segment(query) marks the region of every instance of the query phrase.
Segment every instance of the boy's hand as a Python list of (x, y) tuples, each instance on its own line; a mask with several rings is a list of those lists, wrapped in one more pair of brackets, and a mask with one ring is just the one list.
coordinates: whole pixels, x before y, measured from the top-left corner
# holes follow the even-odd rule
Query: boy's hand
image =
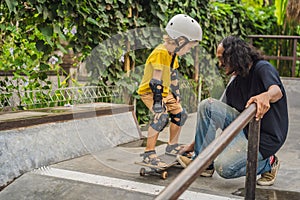
[(177, 96), (173, 94), (174, 98), (176, 99), (176, 103), (180, 103), (181, 99), (180, 95)]

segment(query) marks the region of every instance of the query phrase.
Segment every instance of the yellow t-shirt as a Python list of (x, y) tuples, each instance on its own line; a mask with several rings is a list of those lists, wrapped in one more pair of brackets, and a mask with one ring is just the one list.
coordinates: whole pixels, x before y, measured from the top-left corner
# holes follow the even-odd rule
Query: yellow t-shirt
[[(170, 66), (172, 59), (172, 54), (171, 56), (165, 47), (165, 46), (161, 44), (155, 48), (149, 56), (146, 62), (144, 70), (144, 74), (138, 90), (138, 94), (141, 95), (152, 91), (149, 85), (149, 83), (153, 76), (153, 71), (156, 70), (161, 70), (162, 72), (163, 89), (163, 93), (162, 96), (165, 97), (168, 95), (170, 88), (171, 81), (170, 72)], [(176, 56), (173, 66), (173, 69), (177, 69), (179, 67), (178, 62), (178, 57)]]

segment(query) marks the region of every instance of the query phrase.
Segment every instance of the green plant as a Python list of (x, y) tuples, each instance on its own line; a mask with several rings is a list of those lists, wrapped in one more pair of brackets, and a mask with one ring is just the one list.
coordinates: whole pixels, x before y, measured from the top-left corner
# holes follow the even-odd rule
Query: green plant
[[(18, 94), (19, 99), (18, 108), (23, 109), (45, 106), (48, 106), (48, 95), (46, 91), (52, 90), (53, 84), (48, 80), (48, 75), (51, 71), (57, 74), (57, 87), (67, 87), (66, 81), (60, 81), (60, 77), (64, 72), (60, 66), (62, 62), (62, 56), (59, 52), (67, 53), (68, 47), (63, 47), (61, 41), (68, 42), (73, 40), (75, 32), (72, 30), (74, 34), (62, 34), (58, 23), (47, 23), (50, 13), (41, 8), (42, 1), (32, 1), (21, 3), (17, 1), (6, 1), (6, 4), (0, 3), (0, 44), (1, 42), (0, 57), (1, 61), (0, 66), (0, 70), (12, 73), (14, 77), (1, 80), (1, 85), (9, 85), (5, 90), (7, 99), (14, 93)], [(39, 104), (34, 106), (29, 106), (34, 102), (39, 102)]]
[[(191, 84), (197, 99), (199, 84), (197, 77), (203, 79), (202, 99), (211, 96), (218, 96), (227, 80), (219, 78), (216, 82), (216, 77), (223, 77), (216, 68), (215, 52), (218, 43), (227, 35), (234, 34), (245, 38), (248, 34), (270, 34), (276, 30), (274, 23), (276, 19), (273, 13), (275, 7), (271, 6), (266, 7), (261, 0), (259, 6), (244, 6), (240, 0), (223, 1), (211, 0), (198, 1), (194, 0), (177, 1), (173, 0), (134, 1), (114, 0), (64, 0), (60, 1), (30, 0), (21, 2), (16, 0), (7, 0), (0, 4), (0, 45), (4, 48), (0, 50), (0, 59), (6, 62), (0, 63), (0, 69), (8, 71), (16, 69), (14, 81), (25, 82), (26, 86), (18, 84), (18, 88), (14, 86), (4, 89), (7, 93), (16, 89), (21, 91), (40, 90), (52, 87), (47, 78), (47, 71), (54, 70), (60, 78), (61, 70), (60, 65), (65, 61), (65, 56), (76, 56), (76, 62), (85, 61), (90, 77), (89, 85), (120, 87), (124, 93), (128, 93), (131, 98), (136, 100), (138, 120), (144, 124), (148, 119), (145, 108), (135, 91), (142, 76), (142, 68), (149, 54), (156, 45), (162, 42), (162, 37), (166, 23), (174, 15), (180, 13), (186, 13), (200, 22), (203, 30), (203, 40), (200, 44), (201, 53), (194, 51), (180, 59), (180, 73), (183, 80), (192, 80)], [(67, 80), (58, 80), (58, 87), (67, 87)], [(41, 98), (40, 102), (47, 102), (47, 97), (42, 92), (36, 97)], [(34, 95), (29, 92), (23, 101), (31, 101)], [(266, 50), (275, 47), (271, 45), (264, 45)], [(201, 73), (197, 72), (198, 66)], [(52, 60), (56, 64), (50, 64)]]

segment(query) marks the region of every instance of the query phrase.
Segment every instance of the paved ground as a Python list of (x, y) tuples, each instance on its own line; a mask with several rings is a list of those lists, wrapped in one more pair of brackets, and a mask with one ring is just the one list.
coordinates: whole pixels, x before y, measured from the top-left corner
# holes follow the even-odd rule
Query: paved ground
[[(140, 177), (138, 173), (140, 167), (133, 164), (135, 161), (140, 160), (139, 153), (143, 151), (143, 147), (127, 147), (122, 146), (100, 152), (96, 152), (89, 155), (63, 162), (27, 173), (20, 177), (10, 185), (0, 192), (0, 199), (10, 200), (15, 199), (110, 199), (152, 199), (167, 185), (171, 182), (182, 169), (178, 168), (174, 168), (169, 171), (169, 176), (167, 180), (163, 180), (156, 176)], [(281, 161), (281, 166), (276, 183), (270, 187), (257, 187), (257, 199), (286, 199), (293, 200), (300, 199), (300, 175), (298, 171), (300, 167), (300, 143), (298, 133), (300, 118), (300, 108), (295, 108), (290, 111), (291, 121), (289, 135), (287, 141), (278, 154)], [(205, 178), (199, 177), (189, 188), (189, 189), (182, 198), (187, 199), (194, 199), (197, 197), (201, 199), (239, 199), (243, 198), (232, 193), (240, 194), (243, 192), (245, 177), (231, 180), (226, 180), (215, 174), (212, 178)], [(180, 141), (186, 143), (192, 140), (194, 132), (196, 118), (195, 114), (190, 114), (186, 125), (183, 129)], [(168, 137), (167, 131), (164, 131), (159, 138), (160, 141), (166, 141)], [(163, 143), (157, 147), (159, 152), (163, 152), (165, 145)]]
[[(24, 174), (7, 187), (0, 192), (0, 199), (9, 200), (30, 199), (28, 200), (47, 199), (79, 200), (86, 199), (152, 199), (181, 172), (181, 168), (172, 168), (169, 172), (169, 179), (163, 180), (155, 176), (140, 177), (139, 172), (140, 167), (132, 163), (140, 160), (139, 153), (143, 152), (143, 147), (139, 147), (135, 146), (121, 146), (109, 149), (99, 152), (95, 152), (88, 155), (52, 165)], [(276, 183), (272, 186), (268, 187), (257, 186), (256, 199), (261, 200), (300, 200), (300, 175), (298, 172), (300, 168), (300, 139), (298, 133), (300, 129), (300, 98), (291, 98), (299, 95), (299, 90), (293, 90), (289, 97), (289, 114), (290, 118), (289, 133), (286, 143), (277, 155), (281, 161), (281, 165)], [(199, 177), (180, 198), (183, 199), (208, 199), (212, 200), (217, 199), (243, 199), (242, 195), (244, 190), (245, 181), (245, 177), (229, 180), (224, 179), (215, 174), (212, 178), (207, 178)], [(195, 114), (190, 114), (187, 122), (182, 131), (180, 139), (180, 143), (188, 143), (193, 139), (195, 128), (195, 122), (196, 118)], [(160, 134), (159, 141), (158, 152), (163, 152), (165, 147), (164, 142), (168, 140), (167, 130)]]

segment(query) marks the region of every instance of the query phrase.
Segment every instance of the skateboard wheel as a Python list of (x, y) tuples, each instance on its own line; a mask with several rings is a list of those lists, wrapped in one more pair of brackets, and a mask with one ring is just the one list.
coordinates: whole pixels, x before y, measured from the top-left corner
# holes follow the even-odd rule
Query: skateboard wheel
[(140, 176), (145, 176), (146, 172), (146, 169), (145, 168), (141, 168), (140, 171)]
[(161, 177), (164, 181), (168, 176), (168, 172), (167, 171), (163, 171), (161, 174)]

